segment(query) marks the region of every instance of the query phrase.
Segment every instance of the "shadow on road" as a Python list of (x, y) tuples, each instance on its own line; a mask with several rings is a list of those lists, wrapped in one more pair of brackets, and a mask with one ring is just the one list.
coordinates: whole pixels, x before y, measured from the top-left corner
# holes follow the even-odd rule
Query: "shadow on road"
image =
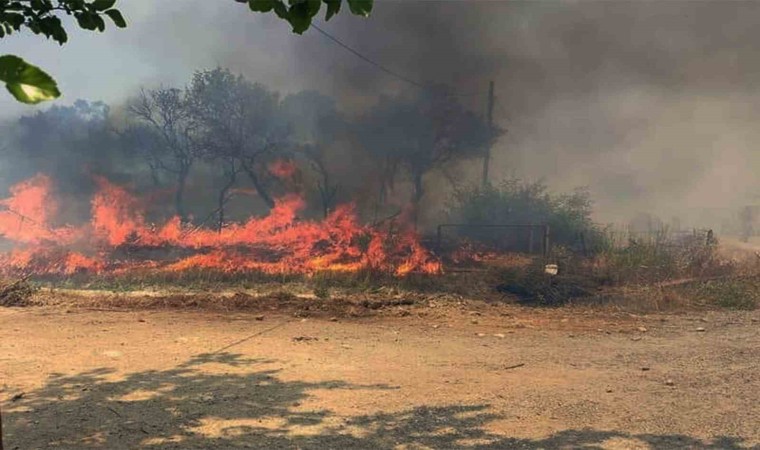
[(382, 390), (394, 388), (383, 385), (354, 385), (340, 381), (318, 382), (284, 381), (278, 378), (278, 371), (264, 369), (274, 361), (245, 358), (232, 352), (198, 356), (170, 370), (137, 372), (118, 379), (112, 370), (103, 368), (71, 376), (52, 376), (47, 385), (4, 407), (6, 448), (19, 450), (48, 448), (71, 449), (223, 449), (246, 448), (273, 449), (375, 449), (398, 448), (471, 449), (511, 449), (600, 448), (613, 440), (634, 440), (655, 449), (745, 449), (740, 439), (723, 437), (707, 442), (681, 435), (631, 435), (612, 431), (568, 430), (537, 440), (512, 438), (490, 432), (485, 425), (500, 417), (490, 412), (487, 405), (419, 407), (406, 411), (347, 417), (339, 416), (328, 410), (304, 411), (300, 404), (318, 390)]

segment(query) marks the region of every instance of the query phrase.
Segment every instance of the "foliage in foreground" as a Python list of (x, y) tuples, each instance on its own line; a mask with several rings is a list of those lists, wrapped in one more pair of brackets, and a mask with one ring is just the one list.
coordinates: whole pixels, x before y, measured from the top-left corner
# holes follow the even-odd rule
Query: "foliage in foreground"
[[(127, 28), (127, 23), (121, 12), (115, 8), (116, 0), (0, 0), (0, 39), (25, 28), (38, 35), (42, 35), (57, 42), (62, 45), (68, 41), (68, 35), (60, 16), (74, 16), (79, 27), (85, 30), (104, 32), (106, 27), (106, 17), (120, 28)], [(0, 82), (4, 82), (8, 90), (19, 102), (33, 104), (57, 98), (61, 95), (53, 78), (41, 69), (27, 62), (15, 55), (1, 55), (0, 60)], [(290, 0), (287, 5), (284, 0), (234, 0), (248, 5), (251, 11), (263, 13), (274, 12), (279, 18), (287, 21), (292, 27), (294, 33), (301, 34), (311, 26), (313, 18), (318, 14), (324, 2), (326, 6), (325, 20), (329, 20), (340, 11), (344, 0)], [(374, 0), (347, 0), (351, 14), (367, 17), (371, 12)]]

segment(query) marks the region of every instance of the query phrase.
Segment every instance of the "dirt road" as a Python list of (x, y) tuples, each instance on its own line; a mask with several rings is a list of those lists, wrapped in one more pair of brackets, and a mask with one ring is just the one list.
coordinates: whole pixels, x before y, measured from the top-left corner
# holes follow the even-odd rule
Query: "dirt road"
[(760, 448), (760, 312), (726, 312), (639, 316), (560, 310), (534, 310), (516, 307), (430, 308), (399, 317), (328, 320), (269, 315), (171, 311), (135, 312), (68, 310), (57, 308), (0, 309), (0, 389), (7, 449), (229, 449), (238, 448), (363, 449), (658, 448), (704, 448), (715, 449)]

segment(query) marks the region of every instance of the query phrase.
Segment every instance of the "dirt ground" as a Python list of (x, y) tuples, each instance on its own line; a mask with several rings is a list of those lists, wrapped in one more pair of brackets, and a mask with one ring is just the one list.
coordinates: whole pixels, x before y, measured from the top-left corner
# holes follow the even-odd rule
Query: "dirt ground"
[(0, 393), (6, 449), (365, 449), (509, 449), (513, 448), (708, 449), (760, 448), (760, 311), (637, 315), (576, 308), (535, 309), (503, 305), (430, 302), (421, 306), (395, 305), (390, 312), (369, 317), (321, 317), (271, 311), (224, 312), (163, 310), (123, 311), (57, 307), (0, 308)]

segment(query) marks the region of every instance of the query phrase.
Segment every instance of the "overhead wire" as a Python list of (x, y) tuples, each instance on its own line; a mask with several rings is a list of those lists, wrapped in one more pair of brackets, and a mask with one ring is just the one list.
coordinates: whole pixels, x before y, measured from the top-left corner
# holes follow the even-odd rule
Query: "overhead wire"
[[(311, 24), (312, 28), (334, 43), (363, 61), (371, 65), (377, 69), (399, 80), (421, 89), (426, 89), (438, 83), (424, 83), (410, 78), (399, 73), (368, 57), (346, 44), (336, 37), (326, 31), (315, 24)], [(450, 91), (451, 95), (467, 97), (466, 96), (484, 95), (486, 91), (465, 93)]]

